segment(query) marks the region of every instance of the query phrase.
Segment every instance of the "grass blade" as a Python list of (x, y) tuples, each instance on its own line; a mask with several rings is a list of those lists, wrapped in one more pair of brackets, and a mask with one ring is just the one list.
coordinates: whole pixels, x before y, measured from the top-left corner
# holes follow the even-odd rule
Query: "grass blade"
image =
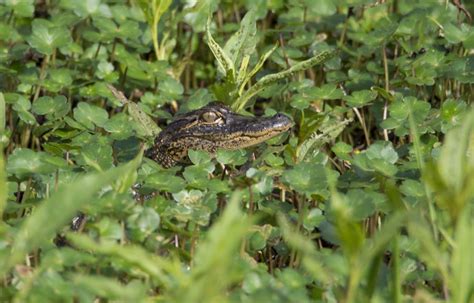
[(164, 272), (164, 269), (172, 270), (172, 267), (168, 265), (168, 263), (157, 256), (150, 254), (140, 247), (136, 246), (121, 246), (121, 245), (109, 242), (103, 242), (99, 243), (84, 235), (73, 233), (68, 233), (67, 238), (75, 247), (89, 251), (98, 254), (104, 255), (121, 259), (131, 265), (135, 270), (138, 269), (163, 284), (169, 283), (169, 282)]
[(458, 222), (456, 230), (456, 243), (451, 260), (452, 275), (450, 279), (450, 288), (452, 291), (452, 302), (473, 302), (474, 298), (474, 260), (471, 253), (474, 251), (474, 226), (472, 218), (472, 210), (470, 207), (466, 207)]
[(242, 241), (250, 225), (250, 218), (245, 218), (240, 208), (240, 204), (242, 193), (237, 191), (232, 197), (223, 214), (218, 221), (209, 232), (207, 240), (198, 247), (195, 258), (196, 262), (191, 275), (188, 281), (184, 281), (173, 293), (174, 297), (174, 302), (222, 302), (226, 300), (227, 296), (227, 288), (239, 279), (238, 262), (242, 262), (239, 257), (239, 252)]
[(26, 219), (17, 234), (11, 248), (10, 255), (0, 262), (0, 275), (3, 274), (13, 266), (22, 260), (25, 254), (51, 240), (59, 229), (68, 223), (75, 214), (86, 204), (92, 202), (95, 194), (102, 188), (107, 185), (111, 184), (120, 176), (129, 174), (137, 168), (141, 159), (141, 154), (137, 158), (123, 166), (115, 168), (103, 173), (93, 174), (89, 174), (79, 178), (74, 182), (66, 185), (60, 188), (49, 198), (40, 203), (31, 216)]

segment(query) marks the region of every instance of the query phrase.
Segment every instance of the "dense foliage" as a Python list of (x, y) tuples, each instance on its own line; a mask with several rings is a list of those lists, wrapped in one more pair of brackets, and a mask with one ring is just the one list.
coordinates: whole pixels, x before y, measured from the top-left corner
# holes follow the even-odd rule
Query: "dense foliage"
[[(474, 90), (474, 29), (470, 21), (474, 3), (468, 1), (414, 0), (288, 0), (223, 1), (120, 0), (0, 0), (0, 149), (0, 267), (0, 301), (31, 302), (153, 301), (166, 302), (387, 302), (474, 301), (474, 207), (474, 114), (471, 109)], [(203, 106), (216, 99), (242, 113), (252, 115), (272, 115), (279, 111), (291, 116), (295, 124), (291, 131), (247, 150), (219, 151), (214, 155), (191, 150), (187, 161), (167, 170), (141, 155), (159, 129), (147, 117), (163, 128), (174, 116)], [(131, 102), (121, 102), (108, 88), (109, 83), (125, 94)], [(70, 222), (79, 213), (86, 214), (77, 231), (71, 231)]]

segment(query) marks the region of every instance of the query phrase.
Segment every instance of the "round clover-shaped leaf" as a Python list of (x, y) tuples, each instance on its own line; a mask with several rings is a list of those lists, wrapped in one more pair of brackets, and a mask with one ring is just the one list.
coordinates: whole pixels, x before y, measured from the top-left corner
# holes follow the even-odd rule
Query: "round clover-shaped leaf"
[(94, 224), (93, 225), (98, 232), (99, 235), (102, 241), (108, 241), (112, 240), (113, 241), (118, 240), (123, 238), (123, 230), (120, 223), (112, 218), (108, 217), (103, 217), (100, 221)]
[(224, 165), (228, 164), (237, 165), (241, 165), (245, 163), (247, 161), (246, 152), (245, 150), (227, 150), (219, 149), (216, 154), (216, 160), (220, 163)]
[(69, 110), (69, 106), (66, 97), (62, 96), (56, 96), (54, 99), (48, 96), (44, 96), (39, 98), (34, 102), (32, 106), (32, 110), (35, 114), (42, 115), (46, 115), (50, 118), (57, 119), (63, 117)]
[(91, 141), (85, 144), (81, 147), (81, 151), (80, 156), (84, 163), (89, 166), (93, 167), (99, 170), (105, 170), (111, 168), (113, 165), (113, 159), (112, 155), (113, 151), (108, 138), (104, 137), (94, 137)]
[(103, 127), (108, 119), (108, 112), (103, 109), (97, 106), (91, 105), (84, 102), (80, 102), (74, 110), (74, 119), (88, 128), (88, 129), (93, 130), (95, 125), (100, 126), (98, 127)]
[(326, 84), (320, 87), (318, 87), (312, 88), (304, 92), (307, 94), (313, 99), (320, 100), (331, 100), (340, 99), (344, 97), (344, 95), (343, 91), (334, 84)]
[(357, 91), (353, 93), (349, 96), (345, 96), (344, 99), (350, 107), (360, 107), (368, 104), (372, 101), (377, 97), (377, 92), (368, 90), (363, 90), (361, 91)]
[(376, 141), (368, 148), (366, 152), (367, 156), (370, 160), (379, 159), (381, 159), (388, 162), (389, 163), (393, 164), (397, 162), (398, 160), (398, 155), (396, 151), (394, 149), (391, 142), (385, 141)]
[(138, 206), (134, 208), (134, 213), (127, 218), (127, 228), (131, 230), (133, 236), (137, 237), (140, 240), (142, 240), (157, 230), (160, 224), (160, 215), (152, 208)]
[(36, 120), (34, 116), (30, 113), (31, 106), (31, 102), (26, 98), (22, 95), (13, 94), (12, 99), (14, 99), (10, 102), (13, 103), (13, 107), (12, 105), (13, 110), (17, 112), (20, 119), (24, 122), (28, 124), (32, 125), (36, 124)]
[(320, 224), (325, 220), (325, 218), (320, 208), (312, 208), (307, 214), (304, 219), (303, 224), (304, 228), (310, 231), (312, 230)]
[(183, 179), (172, 174), (165, 172), (158, 172), (160, 173), (155, 173), (147, 177), (146, 181), (146, 185), (156, 189), (160, 191), (163, 191), (172, 193), (176, 193), (181, 191), (185, 188), (186, 184)]
[(292, 96), (290, 105), (294, 108), (301, 110), (307, 109), (310, 104), (311, 101), (309, 97), (302, 94), (297, 94), (297, 95)]
[(15, 149), (13, 153), (9, 156), (6, 168), (9, 174), (14, 174), (20, 178), (33, 174), (44, 174), (51, 173), (55, 171), (60, 168), (63, 168), (67, 166), (65, 160), (61, 158), (53, 156), (43, 152), (35, 152), (29, 149), (19, 148), (21, 149)]
[(97, 67), (96, 71), (96, 75), (99, 79), (103, 79), (112, 74), (114, 70), (114, 68), (113, 64), (104, 60), (101, 60)]
[(73, 81), (72, 74), (71, 70), (63, 68), (59, 68), (61, 69), (50, 69), (49, 72), (49, 78), (54, 82), (61, 85), (61, 87), (65, 87), (71, 85)]
[(3, 3), (9, 8), (13, 10), (13, 12), (16, 16), (23, 17), (32, 17), (34, 13), (35, 8), (34, 5), (35, 0), (5, 0)]
[(282, 178), (284, 182), (288, 184), (294, 189), (299, 192), (304, 193), (309, 196), (313, 194), (316, 194), (327, 197), (329, 193), (328, 188), (328, 178), (334, 178), (338, 175), (336, 172), (325, 168), (322, 164), (306, 163), (299, 163), (293, 169), (284, 171)]
[(270, 153), (266, 155), (264, 159), (265, 163), (266, 163), (271, 166), (276, 167), (280, 166), (284, 164), (284, 162), (283, 158), (279, 157), (272, 153)]
[(162, 80), (159, 84), (159, 89), (162, 94), (167, 97), (173, 99), (178, 98), (184, 91), (182, 84), (178, 81), (170, 77), (166, 77), (166, 78)]
[(104, 124), (104, 128), (107, 132), (111, 133), (112, 137), (117, 140), (122, 140), (127, 138), (133, 135), (134, 131), (130, 126), (132, 122), (131, 117), (123, 113), (118, 113), (120, 114), (115, 115), (111, 118)]
[(28, 40), (29, 44), (38, 51), (46, 55), (51, 55), (55, 49), (60, 47), (65, 46), (71, 42), (71, 37), (70, 33), (66, 28), (60, 27), (56, 27), (48, 21), (41, 19), (35, 19), (32, 23), (32, 34)]

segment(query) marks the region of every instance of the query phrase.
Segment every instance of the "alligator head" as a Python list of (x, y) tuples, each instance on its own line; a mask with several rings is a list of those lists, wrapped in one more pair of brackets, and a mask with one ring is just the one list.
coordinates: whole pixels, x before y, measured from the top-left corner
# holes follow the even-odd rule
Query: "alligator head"
[(251, 117), (245, 116), (232, 112), (228, 107), (218, 103), (212, 103), (204, 107), (179, 116), (164, 129), (160, 133), (156, 138), (154, 142), (154, 146), (147, 151), (147, 156), (161, 164), (164, 167), (171, 167), (187, 155), (188, 149), (203, 150), (213, 153), (219, 148), (231, 150), (243, 148), (258, 144), (283, 132), (288, 130), (294, 123), (289, 118), (282, 114), (277, 114), (271, 117)]

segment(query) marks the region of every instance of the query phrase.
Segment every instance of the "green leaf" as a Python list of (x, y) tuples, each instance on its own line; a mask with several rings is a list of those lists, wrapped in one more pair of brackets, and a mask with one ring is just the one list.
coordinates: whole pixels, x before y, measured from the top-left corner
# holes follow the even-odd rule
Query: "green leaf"
[(114, 260), (125, 263), (126, 267), (136, 269), (145, 274), (162, 283), (167, 282), (167, 278), (164, 273), (164, 269), (169, 269), (169, 264), (155, 254), (150, 253), (141, 247), (130, 245), (125, 246), (113, 243), (114, 242), (97, 242), (83, 234), (75, 233), (69, 233), (66, 238), (72, 242), (75, 247), (111, 258)]
[(275, 45), (267, 51), (262, 55), (257, 63), (251, 71), (247, 73), (243, 79), (242, 78), (244, 75), (239, 74), (238, 80), (242, 80), (238, 83), (240, 83), (240, 85), (238, 93), (239, 96), (242, 96), (245, 86), (256, 73), (261, 69), (263, 65), (266, 61), (277, 48), (277, 45)]
[(183, 222), (192, 222), (196, 224), (204, 226), (208, 224), (210, 219), (211, 209), (205, 204), (203, 191), (198, 190), (184, 190), (173, 195), (173, 198), (178, 202), (177, 207), (174, 208), (173, 211), (174, 216), (179, 220)]
[(74, 119), (92, 131), (94, 129), (94, 125), (101, 127), (107, 122), (108, 118), (108, 113), (103, 109), (94, 105), (89, 104), (84, 102), (80, 102), (74, 110)]
[(343, 142), (337, 142), (331, 149), (337, 156), (339, 158), (343, 160), (348, 160), (350, 159), (349, 152), (350, 154), (353, 150), (352, 146), (347, 144)]
[(343, 98), (344, 94), (340, 88), (339, 88), (334, 84), (325, 84), (324, 86), (312, 88), (304, 92), (307, 94), (312, 98), (316, 100), (332, 100), (339, 99)]
[(54, 99), (48, 96), (44, 96), (39, 98), (33, 103), (32, 110), (35, 114), (42, 115), (46, 115), (52, 119), (58, 119), (62, 117), (68, 113), (69, 109), (69, 105), (68, 105), (66, 97), (60, 95), (55, 97)]
[(279, 157), (272, 153), (268, 153), (264, 158), (265, 163), (266, 163), (271, 166), (276, 167), (280, 166), (284, 164), (284, 160), (280, 157)]
[(59, 68), (61, 69), (49, 69), (48, 74), (49, 79), (52, 81), (61, 85), (61, 87), (65, 87), (71, 85), (73, 81), (72, 74), (71, 70), (63, 68)]
[(114, 68), (113, 64), (104, 60), (101, 60), (98, 65), (96, 71), (95, 75), (100, 79), (104, 79), (105, 78), (112, 73), (113, 73), (114, 69)]
[(113, 242), (122, 239), (124, 235), (123, 230), (119, 222), (116, 221), (108, 217), (103, 217), (100, 221), (93, 224), (93, 226), (97, 231), (101, 241), (111, 241)]
[(252, 233), (249, 238), (249, 250), (253, 252), (261, 250), (265, 248), (266, 244), (266, 240), (264, 236), (261, 232), (257, 231), (253, 233)]
[(420, 86), (426, 85), (430, 86), (434, 84), (435, 83), (435, 79), (438, 75), (436, 71), (431, 65), (426, 64), (422, 65), (421, 65), (414, 68), (414, 76), (410, 76), (406, 78), (406, 79), (408, 83)]
[(127, 138), (133, 135), (133, 129), (129, 126), (132, 122), (131, 117), (123, 113), (118, 114), (113, 116), (104, 124), (104, 128), (107, 132), (111, 133), (112, 138), (118, 140), (122, 140)]
[(442, 131), (445, 133), (453, 127), (460, 125), (461, 121), (465, 114), (467, 109), (467, 104), (461, 100), (447, 99), (442, 105), (440, 111), (441, 117), (443, 121), (442, 127)]
[(34, 0), (5, 0), (4, 4), (9, 8), (12, 9), (14, 14), (19, 17), (33, 17), (33, 15), (35, 8)]
[[(310, 122), (304, 124), (302, 129), (307, 128), (305, 137), (308, 137), (298, 147), (296, 151), (297, 155), (299, 161), (309, 160), (314, 153), (313, 152), (327, 143), (330, 142), (336, 138), (352, 120), (347, 119), (342, 121), (338, 121), (333, 119), (329, 119), (325, 121), (322, 125), (318, 124), (313, 125), (310, 123), (314, 123), (314, 118), (312, 119), (306, 119)], [(316, 125), (319, 129), (316, 131), (315, 129)]]
[(242, 95), (233, 103), (232, 108), (235, 110), (240, 111), (245, 108), (248, 101), (255, 95), (264, 89), (268, 87), (276, 82), (285, 78), (293, 74), (311, 67), (324, 62), (335, 56), (337, 52), (324, 51), (311, 58), (296, 64), (284, 71), (278, 73), (267, 75), (263, 77), (254, 85)]
[(301, 163), (296, 165), (293, 169), (285, 171), (282, 176), (283, 181), (288, 184), (294, 189), (299, 192), (306, 194), (308, 196), (315, 194), (327, 197), (329, 193), (328, 190), (328, 179), (333, 178), (337, 178), (337, 172), (328, 170), (329, 174), (328, 176), (325, 168), (323, 165), (310, 163)]
[(50, 55), (53, 53), (54, 49), (65, 46), (72, 42), (70, 34), (68, 30), (62, 27), (54, 27), (50, 22), (43, 19), (35, 19), (32, 23), (32, 35), (27, 39), (30, 45), (41, 53), (46, 55)]
[(8, 103), (12, 103), (13, 104), (12, 108), (18, 115), (21, 120), (27, 124), (31, 125), (35, 125), (37, 123), (35, 118), (29, 111), (31, 108), (31, 102), (22, 95), (16, 94), (10, 94), (5, 96)]
[(230, 164), (235, 165), (240, 165), (244, 164), (247, 160), (246, 154), (245, 150), (227, 150), (219, 149), (216, 154), (216, 160), (220, 163), (224, 165)]
[(310, 98), (300, 94), (293, 96), (290, 104), (292, 107), (302, 111), (303, 110), (309, 107), (311, 100)]
[[(243, 18), (240, 24), (240, 29), (229, 38), (224, 47), (223, 50), (227, 55), (232, 63), (233, 61), (233, 66), (240, 66), (242, 60), (244, 56), (249, 56), (254, 52), (256, 45), (256, 34), (255, 11), (249, 11)], [(237, 76), (242, 77), (246, 75), (239, 75)]]
[(377, 92), (369, 90), (361, 90), (363, 91), (358, 91), (354, 92), (349, 96), (345, 96), (344, 98), (349, 106), (354, 107), (361, 107), (368, 104), (372, 101), (377, 97)]
[(305, 218), (304, 219), (303, 224), (304, 228), (310, 231), (311, 231), (325, 220), (325, 218), (322, 212), (319, 208), (312, 208), (307, 214)]
[(145, 237), (151, 235), (159, 227), (160, 223), (160, 217), (158, 213), (153, 209), (149, 207), (137, 207), (134, 209), (134, 213), (127, 218), (127, 227), (133, 230), (136, 230), (141, 233), (141, 237)]
[(21, 149), (15, 149), (8, 159), (6, 169), (9, 174), (15, 174), (17, 177), (22, 178), (34, 174), (48, 174), (54, 172), (58, 169), (67, 167), (65, 160), (61, 158), (53, 156), (43, 152), (35, 152), (29, 149), (19, 148)]
[(113, 156), (112, 158), (113, 151), (110, 143), (108, 138), (95, 136), (92, 140), (81, 146), (81, 150), (80, 157), (86, 165), (93, 167), (99, 171), (107, 170), (113, 166)]
[(416, 197), (420, 198), (425, 196), (425, 189), (423, 185), (419, 182), (415, 180), (412, 180), (408, 179), (403, 181), (403, 183), (400, 187), (400, 192), (407, 196)]
[(448, 42), (452, 44), (456, 44), (464, 41), (468, 38), (469, 28), (465, 24), (461, 24), (461, 26), (460, 27), (452, 24), (453, 23), (448, 23), (443, 26), (443, 27), (445, 38)]
[(314, 2), (310, 0), (303, 0), (304, 3), (313, 14), (321, 16), (329, 16), (333, 15), (336, 11), (337, 7), (336, 6), (337, 1), (331, 0), (323, 0), (318, 2), (318, 5), (314, 5)]
[(252, 186), (252, 188), (262, 195), (266, 195), (271, 193), (273, 188), (274, 183), (272, 177), (268, 176), (264, 176), (260, 181)]
[(170, 77), (166, 77), (166, 78), (159, 82), (159, 88), (160, 92), (170, 99), (175, 99), (180, 98), (184, 91), (182, 84), (178, 81)]
[(207, 152), (200, 150), (194, 150), (190, 149), (189, 151), (188, 149), (188, 155), (191, 161), (194, 165), (206, 164), (210, 162), (211, 161), (211, 157), (210, 156)]
[(219, 3), (213, 0), (202, 0), (197, 2), (196, 2), (194, 6), (186, 11), (183, 20), (192, 27), (194, 31), (199, 33), (205, 31), (208, 18), (209, 14), (213, 13), (217, 10)]
[(177, 193), (184, 189), (185, 185), (186, 185), (183, 179), (179, 177), (172, 175), (168, 173), (161, 172), (157, 173), (151, 175), (147, 177), (146, 181), (146, 185), (156, 189), (162, 191), (173, 193)]
[(207, 43), (213, 54), (218, 63), (219, 70), (225, 77), (229, 77), (229, 79), (235, 79), (235, 66), (232, 60), (214, 39), (210, 31), (211, 17), (210, 15), (208, 18), (207, 25), (206, 29)]
[(107, 87), (114, 97), (118, 99), (122, 104), (127, 105), (129, 114), (133, 118), (136, 123), (136, 128), (139, 136), (143, 136), (147, 138), (156, 137), (161, 130), (156, 124), (143, 110), (140, 106), (135, 103), (131, 102), (126, 98), (124, 94), (116, 89), (111, 85), (107, 85)]
[(395, 164), (398, 160), (398, 155), (396, 151), (394, 149), (391, 142), (385, 141), (376, 141), (367, 149), (366, 153), (367, 157), (371, 160), (379, 159), (389, 162), (387, 163)]
[(109, 8), (106, 4), (102, 4), (100, 0), (89, 0), (85, 1), (71, 1), (69, 5), (71, 6), (75, 13), (84, 18), (88, 16), (99, 15), (109, 15), (110, 13)]
[(348, 191), (346, 195), (342, 198), (347, 210), (350, 214), (351, 219), (355, 221), (361, 221), (374, 214), (374, 213), (376, 211), (375, 204), (381, 198), (375, 195), (374, 196), (374, 192), (367, 190), (353, 189)]

